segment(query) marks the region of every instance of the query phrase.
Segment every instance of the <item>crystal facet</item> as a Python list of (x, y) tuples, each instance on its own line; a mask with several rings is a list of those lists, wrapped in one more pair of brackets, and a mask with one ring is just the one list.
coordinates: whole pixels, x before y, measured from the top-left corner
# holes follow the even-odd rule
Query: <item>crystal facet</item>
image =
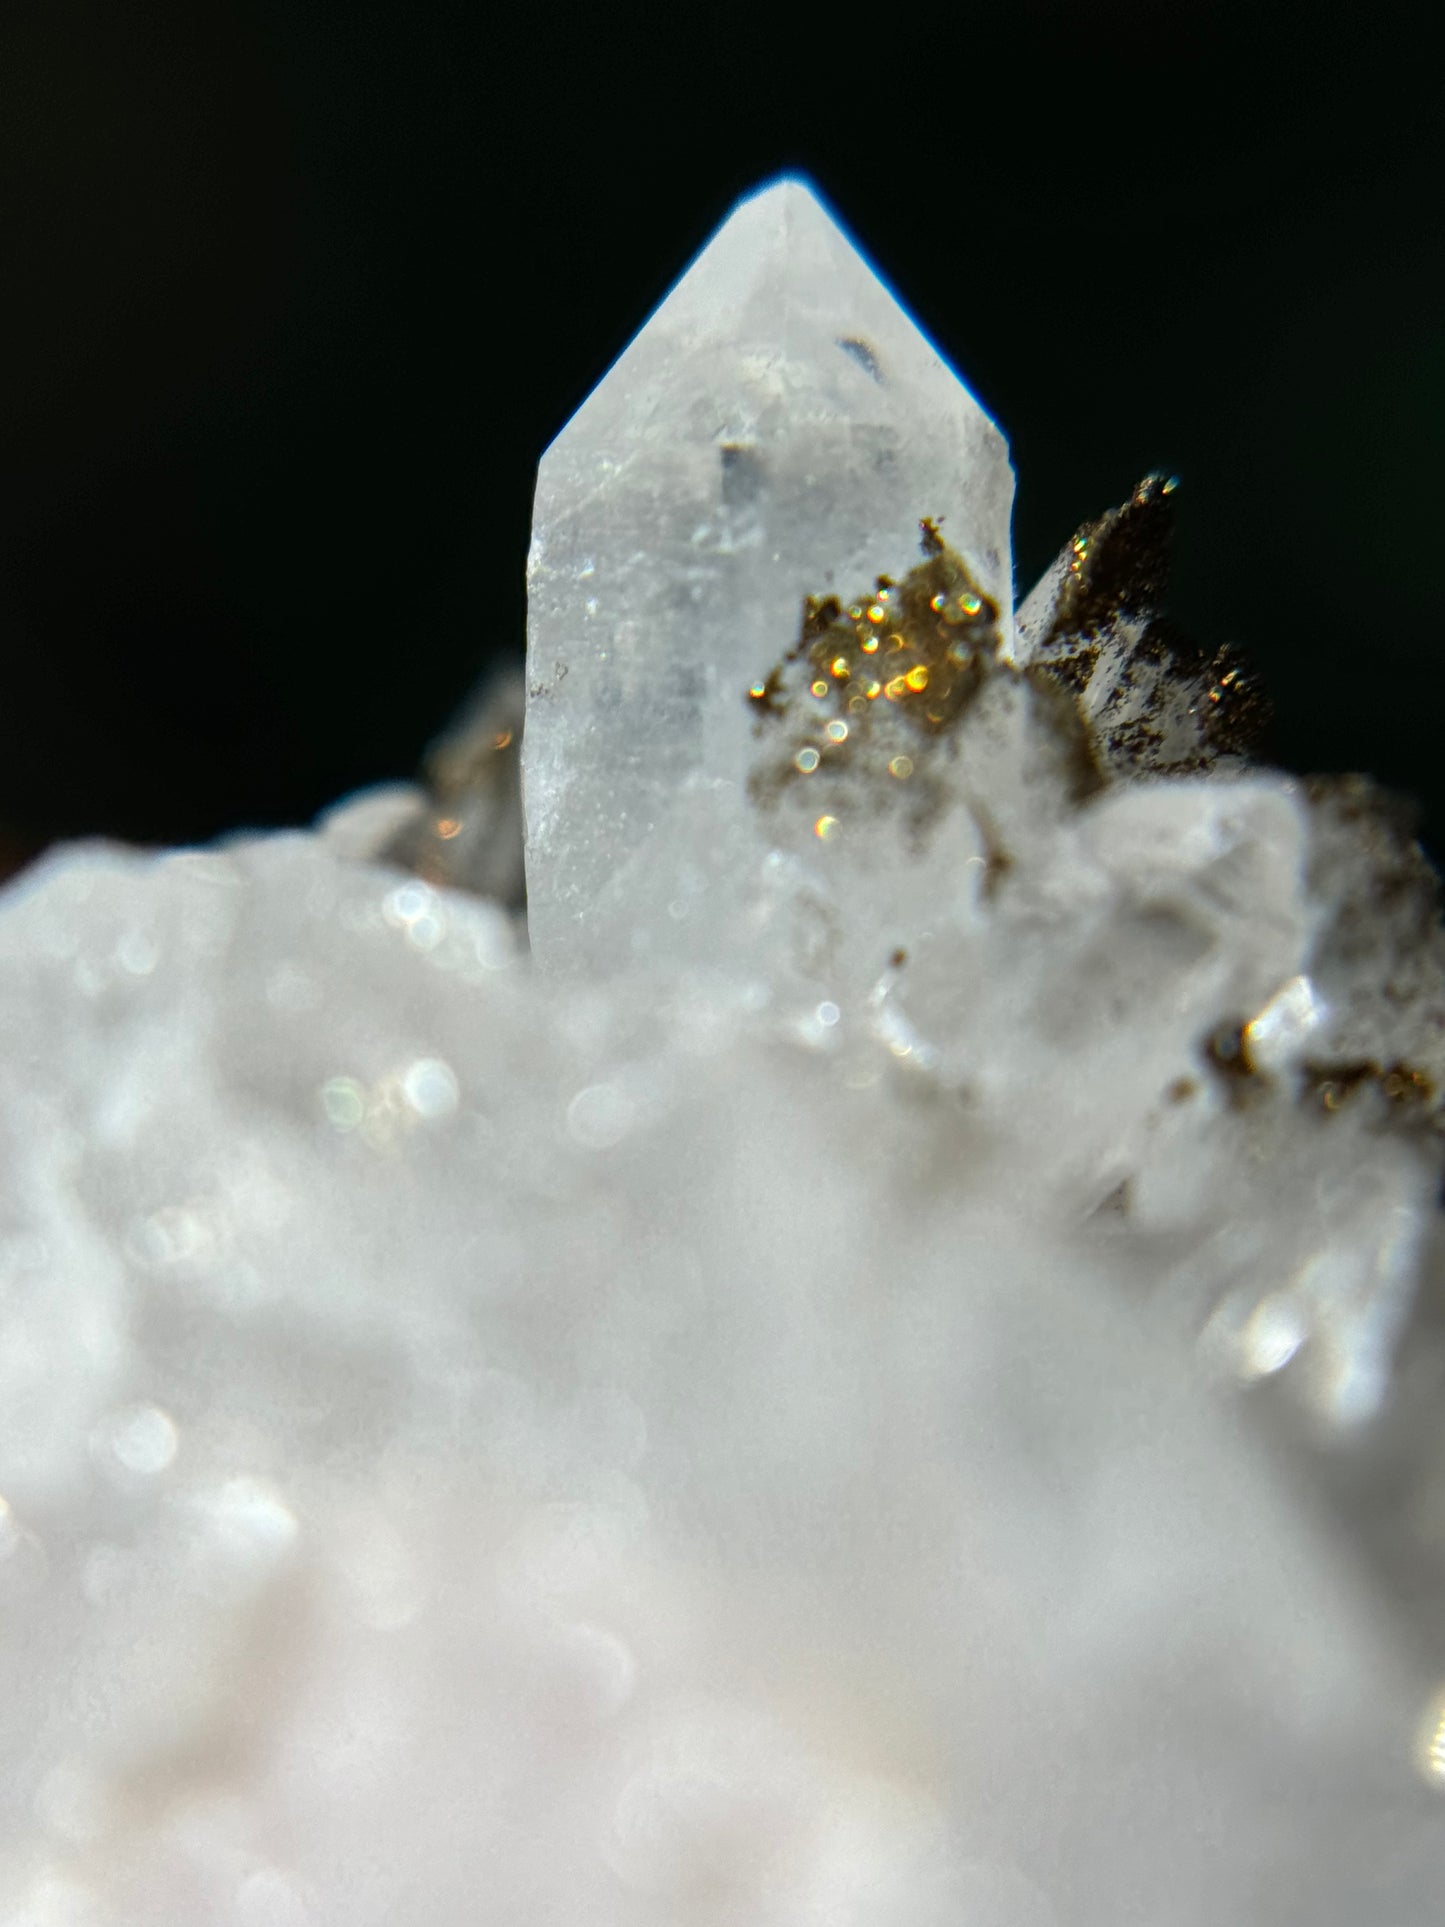
[(700, 809), (718, 833), (743, 813), (752, 746), (745, 695), (794, 642), (806, 598), (868, 590), (880, 572), (900, 576), (917, 560), (920, 519), (932, 518), (1008, 623), (1011, 606), (1010, 514), (1014, 481), (1002, 435), (807, 187), (787, 178), (738, 207), (546, 454), (540, 467), (529, 574), (529, 676), (525, 773), (529, 926), (534, 955), (545, 969), (571, 971), (696, 942), (694, 927), (668, 918), (663, 889), (648, 884), (683, 818)]

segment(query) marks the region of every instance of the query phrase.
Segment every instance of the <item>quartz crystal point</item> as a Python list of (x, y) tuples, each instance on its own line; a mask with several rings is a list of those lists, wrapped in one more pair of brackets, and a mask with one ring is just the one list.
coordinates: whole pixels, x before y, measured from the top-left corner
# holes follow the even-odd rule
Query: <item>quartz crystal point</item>
[(541, 460), (529, 572), (529, 690), (524, 760), (529, 927), (534, 956), (546, 970), (577, 971), (638, 955), (695, 955), (713, 942), (704, 925), (678, 916), (677, 878), (669, 860), (688, 822), (705, 822), (720, 847), (747, 812), (746, 780), (753, 749), (744, 693), (794, 642), (806, 598), (870, 588), (880, 571), (901, 576), (917, 558), (920, 518), (933, 518), (1008, 623), (1011, 606), (1010, 514), (1014, 479), (1000, 432), (807, 187), (787, 178), (740, 204)]

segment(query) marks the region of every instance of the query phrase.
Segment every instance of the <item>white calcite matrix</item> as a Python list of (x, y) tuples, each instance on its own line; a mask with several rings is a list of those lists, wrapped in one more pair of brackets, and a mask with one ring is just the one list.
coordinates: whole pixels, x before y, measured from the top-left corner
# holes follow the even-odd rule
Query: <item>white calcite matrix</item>
[(54, 854), (0, 899), (0, 1927), (1429, 1927), (1445, 1910), (1445, 1503), (1436, 1090), (1445, 1079), (1445, 975), (1424, 863), (1366, 784), (1307, 785), (1249, 761), (1256, 693), (1234, 658), (1189, 650), (1158, 618), (1170, 487), (1155, 479), (1077, 539), (1013, 621), (1007, 460), (999, 434), (809, 193), (787, 181), (744, 204), (542, 462), (524, 751), (528, 914), (518, 912), (517, 707), (504, 693), (441, 755), (431, 789), (360, 798), (316, 829), (160, 856), (89, 845)]

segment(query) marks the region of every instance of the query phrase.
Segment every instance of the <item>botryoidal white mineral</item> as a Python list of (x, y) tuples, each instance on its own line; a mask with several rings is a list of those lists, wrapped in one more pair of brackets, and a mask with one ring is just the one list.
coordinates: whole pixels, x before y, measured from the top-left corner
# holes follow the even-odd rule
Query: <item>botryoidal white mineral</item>
[(1079, 536), (1012, 622), (1002, 441), (803, 186), (786, 182), (744, 204), (543, 462), (533, 563), (525, 796), (531, 952), (506, 825), (517, 722), (503, 697), (440, 756), (431, 791), (363, 797), (318, 828), (157, 857), (92, 845), (58, 853), (0, 897), (0, 1915), (8, 1927), (844, 1927), (1427, 1927), (1445, 1890), (1445, 1471), (1436, 1199), (1445, 972), (1424, 863), (1365, 784), (1303, 784), (1247, 760), (1257, 697), (1240, 663), (1188, 648), (1157, 617), (1171, 494), (1156, 480)]

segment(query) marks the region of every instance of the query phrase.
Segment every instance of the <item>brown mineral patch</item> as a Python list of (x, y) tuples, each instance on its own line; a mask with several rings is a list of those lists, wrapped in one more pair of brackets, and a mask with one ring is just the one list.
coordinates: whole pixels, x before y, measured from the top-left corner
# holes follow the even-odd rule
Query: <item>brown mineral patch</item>
[(1418, 1069), (1400, 1061), (1383, 1068), (1373, 1059), (1331, 1064), (1310, 1062), (1305, 1065), (1306, 1089), (1320, 1109), (1327, 1113), (1339, 1112), (1365, 1087), (1374, 1087), (1390, 1106), (1405, 1110), (1429, 1104), (1436, 1093), (1432, 1079)]
[(984, 865), (980, 893), (986, 900), (994, 897), (1014, 866), (1013, 856), (1004, 844), (990, 813), (976, 799), (970, 807), (983, 844)]
[(1256, 1099), (1262, 1093), (1267, 1081), (1252, 1060), (1248, 1043), (1246, 1021), (1229, 1021), (1219, 1026), (1204, 1042), (1202, 1052), (1205, 1061), (1220, 1083), (1232, 1107), (1240, 1108)]
[(1068, 793), (1073, 802), (1082, 802), (1105, 786), (1106, 779), (1097, 759), (1095, 740), (1082, 715), (1076, 694), (1045, 666), (1032, 662), (1021, 671), (1049, 728), (1052, 741), (1061, 758)]
[(1167, 583), (1172, 532), (1174, 480), (1151, 474), (1139, 484), (1129, 502), (1082, 527), (1070, 542), (1066, 577), (1055, 614), (1052, 635), (1084, 634), (1093, 626), (1113, 621), (1121, 614), (1151, 614), (1161, 606)]
[(787, 701), (784, 690), (781, 668), (776, 665), (764, 680), (751, 686), (748, 692), (748, 699), (755, 711), (758, 726), (762, 725), (767, 719), (780, 717), (787, 707)]
[(1270, 710), (1260, 682), (1233, 649), (1204, 650), (1163, 615), (1174, 517), (1174, 481), (1155, 475), (1144, 478), (1129, 501), (1080, 529), (1065, 550), (1062, 581), (1047, 634), (1039, 644), (1035, 663), (1073, 693), (1100, 732), (1100, 756), (1119, 773), (1191, 774), (1224, 757), (1247, 759), (1257, 754), (1269, 730)]

